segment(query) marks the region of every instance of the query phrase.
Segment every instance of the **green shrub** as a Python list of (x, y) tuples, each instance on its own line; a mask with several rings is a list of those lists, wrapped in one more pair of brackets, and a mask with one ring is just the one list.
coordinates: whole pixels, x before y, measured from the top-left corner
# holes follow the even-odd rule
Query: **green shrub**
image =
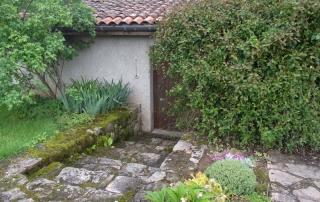
[(256, 180), (256, 176), (254, 174), (253, 170), (247, 167), (247, 166), (236, 160), (231, 160), (227, 161), (219, 161), (215, 162), (205, 170), (205, 174), (210, 178), (214, 179), (220, 184), (224, 187), (227, 187), (227, 190), (237, 195), (250, 194), (254, 191), (257, 184)]
[(98, 114), (105, 114), (110, 110), (125, 104), (127, 98), (133, 90), (129, 87), (129, 83), (122, 85), (122, 79), (117, 83), (112, 82), (108, 83), (107, 81), (101, 82), (97, 79), (93, 80), (87, 80), (82, 78), (82, 81), (71, 80), (72, 82), (71, 86), (67, 87), (66, 92), (62, 94), (61, 98), (66, 109), (70, 113), (89, 113), (95, 116)]
[(47, 118), (52, 118), (52, 117), (56, 118), (60, 116), (64, 110), (63, 107), (63, 103), (58, 99), (54, 99), (37, 96), (32, 97), (32, 102), (30, 103), (24, 103), (18, 106), (14, 106), (11, 111), (16, 116), (22, 118), (36, 119)]
[(300, 1), (286, 0), (204, 0), (202, 1), (192, 1), (174, 12), (158, 25), (152, 57), (155, 67), (161, 69), (175, 81), (175, 85), (170, 91), (170, 95), (176, 96), (172, 106), (172, 113), (177, 113), (181, 117), (179, 123), (182, 128), (190, 127), (196, 130), (198, 134), (205, 134), (212, 138), (216, 136), (224, 137), (229, 136), (234, 136), (239, 144), (252, 144), (261, 143), (268, 148), (283, 148), (289, 151), (306, 146), (318, 151), (320, 143), (319, 105), (320, 99), (320, 14), (320, 1), (298, 0)]

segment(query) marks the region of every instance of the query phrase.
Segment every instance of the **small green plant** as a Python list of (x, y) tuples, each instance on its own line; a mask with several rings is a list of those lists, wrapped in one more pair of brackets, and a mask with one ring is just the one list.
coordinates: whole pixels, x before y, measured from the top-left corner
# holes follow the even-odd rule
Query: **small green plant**
[(74, 113), (68, 114), (70, 113), (63, 113), (61, 117), (60, 117), (58, 121), (58, 125), (60, 130), (64, 130), (72, 127), (72, 126), (84, 124), (90, 124), (93, 122), (94, 118), (91, 114), (85, 113), (80, 114)]
[(114, 146), (112, 146), (113, 142), (113, 138), (109, 137), (104, 143), (105, 148), (106, 147), (109, 147), (114, 148)]
[(90, 149), (92, 150), (96, 150), (96, 144), (95, 144), (91, 146)]
[(243, 199), (249, 202), (271, 202), (271, 199), (263, 194), (261, 193), (253, 192), (252, 194), (248, 195), (241, 196), (241, 199)]
[(221, 185), (212, 180), (208, 179), (203, 173), (199, 173), (195, 176), (192, 175), (192, 178), (188, 180), (184, 183), (179, 182), (174, 186), (168, 187), (164, 187), (159, 191), (146, 191), (146, 195), (144, 197), (154, 202), (162, 202), (166, 201), (179, 202), (207, 202), (211, 201), (220, 202), (224, 202), (227, 198), (222, 189)]
[(205, 170), (205, 174), (210, 178), (214, 179), (220, 184), (224, 187), (227, 187), (228, 191), (237, 195), (250, 194), (255, 190), (257, 184), (256, 177), (252, 169), (251, 169), (237, 160), (230, 160), (228, 161), (217, 161), (215, 162)]
[(45, 141), (55, 135), (59, 134), (59, 130), (55, 130), (57, 131), (54, 131), (54, 133), (50, 133), (44, 132), (41, 134), (36, 135), (32, 140), (33, 141), (28, 142), (25, 144), (24, 145), (25, 148), (33, 147), (40, 143), (44, 142)]

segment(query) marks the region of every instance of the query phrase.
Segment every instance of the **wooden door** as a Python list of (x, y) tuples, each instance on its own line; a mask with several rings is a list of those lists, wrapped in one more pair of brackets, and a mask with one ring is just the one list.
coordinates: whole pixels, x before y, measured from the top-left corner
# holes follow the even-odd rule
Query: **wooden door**
[(166, 91), (169, 91), (174, 85), (174, 83), (172, 79), (164, 76), (162, 72), (162, 70), (153, 70), (153, 93), (154, 115), (154, 128), (157, 129), (176, 131), (178, 130), (175, 122), (177, 117), (173, 116), (169, 116), (167, 113), (169, 108), (170, 107), (168, 103), (174, 100), (174, 98), (166, 95)]

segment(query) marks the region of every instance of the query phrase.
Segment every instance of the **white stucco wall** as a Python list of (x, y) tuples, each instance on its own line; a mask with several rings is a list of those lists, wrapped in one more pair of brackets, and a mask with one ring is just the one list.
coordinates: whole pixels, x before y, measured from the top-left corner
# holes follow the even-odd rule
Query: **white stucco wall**
[[(79, 56), (75, 58), (71, 61), (64, 64), (63, 76), (63, 80), (67, 82), (70, 81), (70, 78), (77, 79), (84, 77), (88, 79), (95, 78), (101, 80), (105, 79), (110, 82), (112, 79), (117, 82), (118, 80), (122, 78), (124, 84), (128, 82), (135, 89), (126, 102), (141, 105), (142, 119), (142, 131), (150, 131), (152, 126), (151, 119), (152, 112), (151, 109), (152, 103), (151, 88), (151, 77), (149, 53), (150, 47), (153, 43), (153, 39), (149, 36), (97, 36), (95, 39), (95, 43), (91, 45), (90, 49), (79, 52)], [(135, 78), (137, 72), (138, 78)]]

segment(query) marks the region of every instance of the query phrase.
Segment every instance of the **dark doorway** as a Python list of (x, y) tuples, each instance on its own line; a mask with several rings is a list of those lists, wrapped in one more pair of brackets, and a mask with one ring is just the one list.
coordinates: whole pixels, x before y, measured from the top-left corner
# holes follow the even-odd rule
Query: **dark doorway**
[(174, 131), (178, 131), (175, 121), (176, 121), (176, 116), (170, 116), (167, 114), (169, 107), (170, 107), (168, 103), (173, 101), (175, 99), (174, 98), (166, 95), (166, 91), (169, 91), (174, 85), (174, 83), (172, 79), (164, 76), (162, 70), (153, 70), (153, 94), (154, 116), (154, 128), (157, 129), (167, 130)]

